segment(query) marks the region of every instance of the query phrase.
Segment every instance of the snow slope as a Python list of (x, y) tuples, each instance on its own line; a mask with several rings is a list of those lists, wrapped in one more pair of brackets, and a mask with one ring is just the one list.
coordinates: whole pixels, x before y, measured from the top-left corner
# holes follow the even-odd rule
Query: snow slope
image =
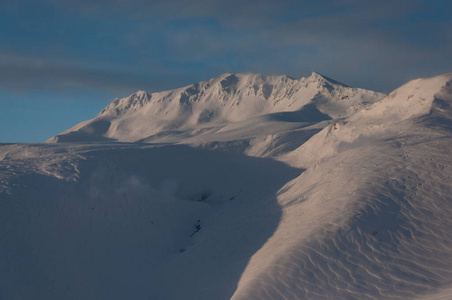
[(227, 74), (183, 88), (152, 94), (142, 91), (137, 92), (128, 97), (115, 100), (95, 118), (81, 123), (49, 140), (51, 142), (117, 141), (124, 142), (180, 142), (188, 138), (203, 136), (218, 132), (230, 131), (232, 126), (236, 131), (239, 127), (248, 128), (250, 118), (268, 115), (269, 127), (273, 127), (273, 123), (278, 123), (278, 131), (300, 127), (327, 119), (350, 115), (367, 104), (383, 98), (383, 94), (356, 88), (351, 88), (314, 72), (309, 78), (293, 79), (286, 76), (265, 76), (258, 74)]
[[(275, 161), (235, 154), (209, 151), (182, 146), (103, 145), (6, 145), (0, 148), (4, 157), (0, 164), (2, 186), (9, 188), (0, 194), (0, 288), (2, 299), (219, 299), (226, 299), (230, 297), (249, 258), (270, 237), (280, 220), (280, 210), (275, 199), (276, 192), (284, 183), (298, 175), (300, 171)], [(200, 230), (195, 229), (199, 221)]]
[(278, 198), (284, 217), (274, 235), (253, 257), (244, 273), (233, 299), (326, 298), (377, 299), (403, 299), (445, 297), (452, 286), (452, 237), (451, 233), (452, 157), (450, 150), (452, 143), (452, 73), (432, 78), (412, 81), (391, 93), (388, 97), (345, 120), (328, 126), (298, 149), (280, 158), (294, 166), (303, 167), (307, 170), (279, 191)]
[[(259, 75), (226, 75), (198, 84), (199, 96), (187, 101), (189, 109), (184, 119), (179, 98), (188, 88), (154, 94), (143, 93), (114, 102), (96, 118), (78, 125), (51, 140), (74, 142), (33, 145), (0, 145), (0, 299), (126, 299), (448, 299), (452, 288), (452, 154), (452, 74), (411, 81), (385, 97), (375, 93), (347, 87), (314, 73), (311, 77), (298, 80), (282, 77), (263, 77)], [(198, 121), (205, 108), (217, 112), (204, 122)], [(250, 82), (257, 85), (254, 98), (247, 98)], [(256, 111), (246, 109), (248, 104), (230, 104), (238, 100), (256, 105)], [(168, 111), (172, 116), (151, 112), (158, 107)], [(356, 97), (341, 98), (354, 91)], [(326, 95), (319, 92), (324, 84)], [(142, 131), (132, 131), (134, 124)], [(292, 92), (301, 94), (290, 99)], [(129, 143), (115, 141), (142, 141)]]

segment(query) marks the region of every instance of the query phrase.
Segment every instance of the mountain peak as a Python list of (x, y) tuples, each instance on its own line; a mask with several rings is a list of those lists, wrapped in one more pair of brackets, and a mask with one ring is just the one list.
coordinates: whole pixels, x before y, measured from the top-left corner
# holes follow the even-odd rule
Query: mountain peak
[(143, 90), (140, 90), (134, 93), (129, 96), (130, 98), (145, 99), (149, 99), (151, 98), (151, 94)]
[(152, 98), (152, 94), (142, 90), (140, 90), (127, 97), (121, 99), (117, 98), (99, 114), (102, 115), (109, 114), (111, 113), (115, 115), (119, 115), (123, 114), (129, 110), (135, 111), (140, 108)]
[(323, 75), (317, 72), (313, 71), (310, 77), (309, 78), (314, 81), (319, 82), (325, 83), (326, 82), (333, 84), (349, 87), (349, 86)]

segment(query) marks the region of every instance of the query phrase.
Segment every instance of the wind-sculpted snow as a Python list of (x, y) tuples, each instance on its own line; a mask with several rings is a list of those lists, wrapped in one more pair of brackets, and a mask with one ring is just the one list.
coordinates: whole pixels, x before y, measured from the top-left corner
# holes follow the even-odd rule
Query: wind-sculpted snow
[(278, 198), (285, 216), (279, 228), (263, 248), (255, 254), (243, 276), (234, 299), (320, 299), (329, 298), (352, 299), (412, 299), (418, 297), (429, 299), (429, 294), (452, 284), (452, 271), (451, 202), (452, 158), (448, 152), (452, 140), (450, 136), (430, 136), (431, 132), (420, 135), (403, 137), (349, 150), (308, 170), (281, 190)]
[[(0, 294), (1, 298), (90, 299), (431, 299), (449, 299), (452, 289), (452, 134), (452, 74), (411, 81), (383, 98), (381, 94), (350, 88), (313, 72), (310, 78), (268, 77), (258, 75), (228, 74), (178, 90), (151, 94), (143, 92), (115, 101), (96, 118), (82, 123), (53, 139), (67, 144), (19, 145), (0, 145)], [(78, 139), (103, 142), (72, 143)], [(113, 140), (140, 142), (126, 143)]]

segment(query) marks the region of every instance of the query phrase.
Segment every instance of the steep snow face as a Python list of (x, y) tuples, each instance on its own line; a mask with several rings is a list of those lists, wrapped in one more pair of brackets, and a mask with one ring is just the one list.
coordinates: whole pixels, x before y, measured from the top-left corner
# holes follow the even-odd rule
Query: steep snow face
[[(214, 132), (227, 124), (244, 121), (257, 116), (281, 112), (293, 112), (301, 110), (307, 105), (312, 104), (311, 111), (315, 114), (326, 114), (331, 118), (346, 117), (365, 106), (382, 98), (382, 94), (366, 90), (348, 87), (316, 73), (307, 78), (295, 79), (285, 76), (265, 76), (258, 74), (227, 74), (183, 88), (151, 94), (143, 91), (137, 92), (128, 97), (115, 100), (94, 119), (83, 122), (53, 138), (48, 142), (67, 142), (78, 141), (111, 140), (128, 142), (135, 141), (155, 141), (159, 138), (169, 137), (171, 141), (180, 140), (185, 137)], [(301, 122), (313, 122), (312, 118), (300, 115), (296, 121)]]

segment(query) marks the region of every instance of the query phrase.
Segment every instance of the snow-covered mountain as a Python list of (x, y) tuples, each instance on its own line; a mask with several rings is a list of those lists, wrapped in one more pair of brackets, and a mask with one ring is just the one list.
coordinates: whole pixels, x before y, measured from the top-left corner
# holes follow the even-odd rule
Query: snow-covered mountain
[(128, 142), (144, 141), (149, 142), (172, 142), (184, 140), (190, 137), (228, 131), (232, 123), (235, 131), (239, 127), (248, 128), (250, 118), (266, 118), (251, 121), (252, 123), (270, 121), (281, 123), (312, 123), (334, 118), (349, 116), (366, 105), (384, 97), (383, 94), (356, 88), (351, 88), (314, 72), (309, 78), (293, 79), (286, 76), (265, 76), (258, 74), (225, 74), (209, 80), (178, 89), (152, 94), (142, 91), (137, 92), (125, 98), (115, 100), (95, 118), (81, 123), (49, 140), (49, 142), (82, 142), (98, 140)]
[(6, 144), (0, 146), (0, 297), (7, 299), (320, 299), (449, 299), (452, 292), (452, 120), (452, 73), (411, 81), (388, 95), (348, 87), (314, 72), (310, 77), (296, 80), (283, 76), (268, 77), (252, 74), (227, 74), (189, 87), (153, 94), (142, 92), (115, 101), (96, 118), (82, 123), (49, 141), (72, 143)]

